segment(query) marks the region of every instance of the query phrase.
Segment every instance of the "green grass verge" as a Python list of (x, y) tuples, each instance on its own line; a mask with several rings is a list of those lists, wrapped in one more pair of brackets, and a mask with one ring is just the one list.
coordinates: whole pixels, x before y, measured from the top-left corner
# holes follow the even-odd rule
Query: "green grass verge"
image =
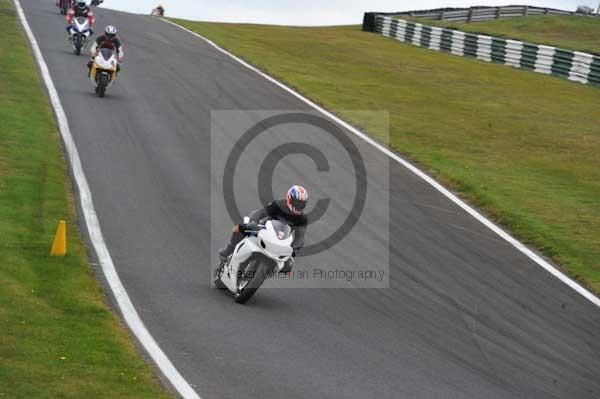
[[(307, 28), (175, 21), (207, 37), (280, 79), (330, 110), (390, 110), (390, 146), (421, 164), (440, 180), (457, 190), (472, 203), (480, 207), (526, 242), (541, 249), (564, 267), (570, 274), (600, 293), (600, 138), (600, 89), (537, 74), (423, 49), (374, 34), (361, 32), (359, 27)], [(340, 116), (380, 138), (385, 137), (384, 128), (377, 121), (361, 119), (352, 112), (338, 111)]]
[[(131, 338), (116, 316), (109, 308), (88, 263), (85, 248), (76, 225), (73, 199), (56, 127), (46, 94), (42, 87), (29, 49), (12, 5), (6, 0), (0, 0), (0, 170), (0, 398), (166, 398), (171, 397), (161, 386), (150, 367), (137, 351)], [(50, 258), (48, 254), (58, 219), (68, 220), (70, 254), (64, 258)]]
[(578, 16), (549, 15), (545, 16), (535, 16), (511, 18), (469, 23), (459, 23), (446, 21), (428, 20), (417, 18), (405, 18), (412, 21), (434, 26), (444, 27), (458, 30), (520, 40), (536, 44), (543, 44), (573, 50), (596, 53), (600, 54), (600, 18)]

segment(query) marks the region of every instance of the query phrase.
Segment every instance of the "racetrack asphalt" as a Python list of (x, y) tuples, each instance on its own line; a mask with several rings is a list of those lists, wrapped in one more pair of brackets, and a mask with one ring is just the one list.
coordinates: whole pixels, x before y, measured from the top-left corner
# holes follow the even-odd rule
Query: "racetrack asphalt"
[[(73, 55), (66, 40), (65, 23), (51, 0), (20, 0), (64, 105), (91, 190), (100, 224), (117, 271), (148, 330), (187, 381), (205, 398), (600, 398), (600, 310), (478, 222), (416, 176), (361, 140), (354, 138), (369, 173), (366, 207), (353, 231), (329, 251), (298, 259), (298, 270), (349, 263), (375, 267), (389, 264), (388, 288), (353, 289), (362, 283), (343, 280), (316, 281), (291, 281), (298, 289), (276, 289), (291, 283), (275, 281), (244, 306), (234, 304), (231, 296), (208, 285), (215, 252), (232, 223), (220, 202), (219, 165), (244, 131), (266, 115), (255, 110), (308, 111), (307, 105), (187, 32), (154, 18), (98, 9), (96, 31), (109, 23), (119, 27), (127, 56), (120, 79), (103, 100), (96, 97), (87, 79), (86, 58)], [(327, 153), (332, 169), (324, 178), (311, 161), (296, 155), (287, 158), (278, 165), (274, 182), (277, 192), (290, 183), (303, 181), (314, 198), (331, 197), (331, 216), (309, 227), (309, 245), (348, 211), (355, 184), (353, 173), (328, 137), (301, 125), (291, 125), (249, 147), (243, 167), (236, 169), (236, 200), (244, 213), (259, 206), (255, 178), (264, 158), (260, 146), (288, 143), (298, 137)]]

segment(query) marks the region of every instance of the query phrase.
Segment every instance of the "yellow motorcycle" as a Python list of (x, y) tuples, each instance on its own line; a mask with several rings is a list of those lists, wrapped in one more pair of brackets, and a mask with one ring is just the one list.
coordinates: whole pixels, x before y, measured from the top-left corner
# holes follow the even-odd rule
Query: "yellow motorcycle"
[(99, 50), (94, 58), (90, 72), (90, 78), (95, 89), (96, 94), (100, 97), (104, 97), (106, 91), (117, 79), (120, 69), (116, 54), (114, 50), (106, 48), (103, 48)]

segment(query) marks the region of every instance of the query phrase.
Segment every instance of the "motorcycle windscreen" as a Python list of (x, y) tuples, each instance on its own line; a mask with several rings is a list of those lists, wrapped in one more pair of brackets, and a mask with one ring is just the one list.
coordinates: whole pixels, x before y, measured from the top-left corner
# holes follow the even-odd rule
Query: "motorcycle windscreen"
[(77, 17), (76, 20), (79, 25), (84, 25), (86, 22), (86, 18), (82, 17)]
[(271, 223), (276, 235), (279, 240), (284, 240), (290, 237), (292, 230), (288, 223), (282, 221), (276, 220), (271, 220)]
[(104, 59), (105, 60), (107, 61), (113, 56), (114, 52), (112, 49), (105, 48), (101, 48), (103, 49), (100, 49), (100, 53)]

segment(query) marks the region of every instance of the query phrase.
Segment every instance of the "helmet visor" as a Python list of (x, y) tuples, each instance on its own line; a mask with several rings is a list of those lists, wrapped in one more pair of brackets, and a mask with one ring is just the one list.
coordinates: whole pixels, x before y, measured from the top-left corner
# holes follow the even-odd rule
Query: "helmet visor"
[(291, 198), (288, 204), (288, 207), (289, 205), (291, 211), (298, 214), (298, 213), (302, 213), (306, 206), (306, 201), (300, 200), (295, 198)]

